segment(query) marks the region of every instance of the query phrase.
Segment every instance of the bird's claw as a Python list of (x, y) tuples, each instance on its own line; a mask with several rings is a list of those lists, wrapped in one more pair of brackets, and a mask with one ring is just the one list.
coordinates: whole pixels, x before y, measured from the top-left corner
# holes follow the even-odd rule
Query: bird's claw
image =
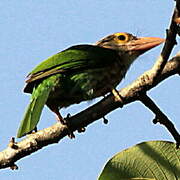
[[(71, 115), (72, 114), (68, 113), (66, 118), (64, 118), (65, 125), (67, 125), (69, 132), (68, 136), (72, 139), (76, 137), (75, 136), (73, 132), (69, 129), (70, 126), (68, 120), (71, 116)], [(79, 128), (77, 131), (80, 133), (85, 132), (85, 128), (83, 127)]]
[(75, 136), (73, 132), (70, 128), (70, 124), (68, 120), (71, 116), (70, 113), (68, 113), (66, 118), (63, 119), (63, 125), (66, 125), (68, 130), (68, 136), (70, 139), (74, 139), (75, 137)]

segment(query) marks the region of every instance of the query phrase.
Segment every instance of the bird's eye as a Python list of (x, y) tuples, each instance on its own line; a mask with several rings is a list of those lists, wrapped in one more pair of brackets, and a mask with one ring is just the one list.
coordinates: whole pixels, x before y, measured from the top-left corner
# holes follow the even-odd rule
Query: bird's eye
[(119, 34), (118, 39), (122, 41), (126, 40), (126, 36), (124, 35), (120, 35)]

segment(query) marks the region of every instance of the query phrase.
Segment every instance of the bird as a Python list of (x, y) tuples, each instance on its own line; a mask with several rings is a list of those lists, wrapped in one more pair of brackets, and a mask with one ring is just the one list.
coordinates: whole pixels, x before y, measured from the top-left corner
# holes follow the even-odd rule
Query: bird
[(62, 124), (66, 124), (65, 118), (62, 117), (59, 111), (61, 108), (65, 108), (73, 104), (78, 104), (83, 101), (89, 101), (98, 97), (103, 96), (109, 93), (118, 91), (114, 91), (116, 87), (124, 77), (130, 66), (136, 58), (152, 48), (157, 46), (164, 42), (164, 38), (154, 37), (137, 37), (129, 33), (123, 32), (116, 32), (118, 33), (111, 34), (105, 37), (93, 44), (86, 44), (74, 45), (54, 55), (43, 61), (32, 70), (28, 75), (26, 80), (26, 84), (23, 92), (32, 94), (23, 118), (18, 129), (17, 136), (19, 138), (26, 135), (36, 129), (38, 123), (43, 109), (45, 105), (53, 112), (56, 114), (58, 121)]

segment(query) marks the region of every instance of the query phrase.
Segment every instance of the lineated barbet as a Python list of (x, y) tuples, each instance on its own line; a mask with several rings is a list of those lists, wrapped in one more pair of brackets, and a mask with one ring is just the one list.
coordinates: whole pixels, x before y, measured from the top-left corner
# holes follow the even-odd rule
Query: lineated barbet
[(48, 58), (33, 69), (27, 77), (26, 84), (23, 92), (32, 94), (30, 102), (27, 108), (23, 119), (18, 130), (17, 137), (21, 137), (35, 129), (39, 121), (42, 110), (45, 104), (57, 115), (58, 119), (61, 123), (65, 123), (65, 122), (59, 111), (62, 108), (85, 101), (91, 100), (97, 97), (102, 96), (114, 90), (115, 88), (125, 76), (126, 73), (130, 66), (137, 57), (152, 48), (162, 43), (165, 40), (157, 37), (143, 37), (139, 38), (128, 33), (115, 33), (104, 38), (93, 45), (79, 45), (73, 46)]

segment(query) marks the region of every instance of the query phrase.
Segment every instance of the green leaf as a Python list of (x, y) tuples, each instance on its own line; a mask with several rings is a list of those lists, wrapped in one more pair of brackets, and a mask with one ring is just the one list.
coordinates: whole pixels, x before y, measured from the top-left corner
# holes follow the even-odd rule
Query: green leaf
[(144, 142), (140, 144), (136, 145), (117, 154), (108, 161), (103, 170), (98, 180), (180, 180), (180, 149), (176, 149), (175, 143), (164, 141), (150, 141), (148, 142)]

